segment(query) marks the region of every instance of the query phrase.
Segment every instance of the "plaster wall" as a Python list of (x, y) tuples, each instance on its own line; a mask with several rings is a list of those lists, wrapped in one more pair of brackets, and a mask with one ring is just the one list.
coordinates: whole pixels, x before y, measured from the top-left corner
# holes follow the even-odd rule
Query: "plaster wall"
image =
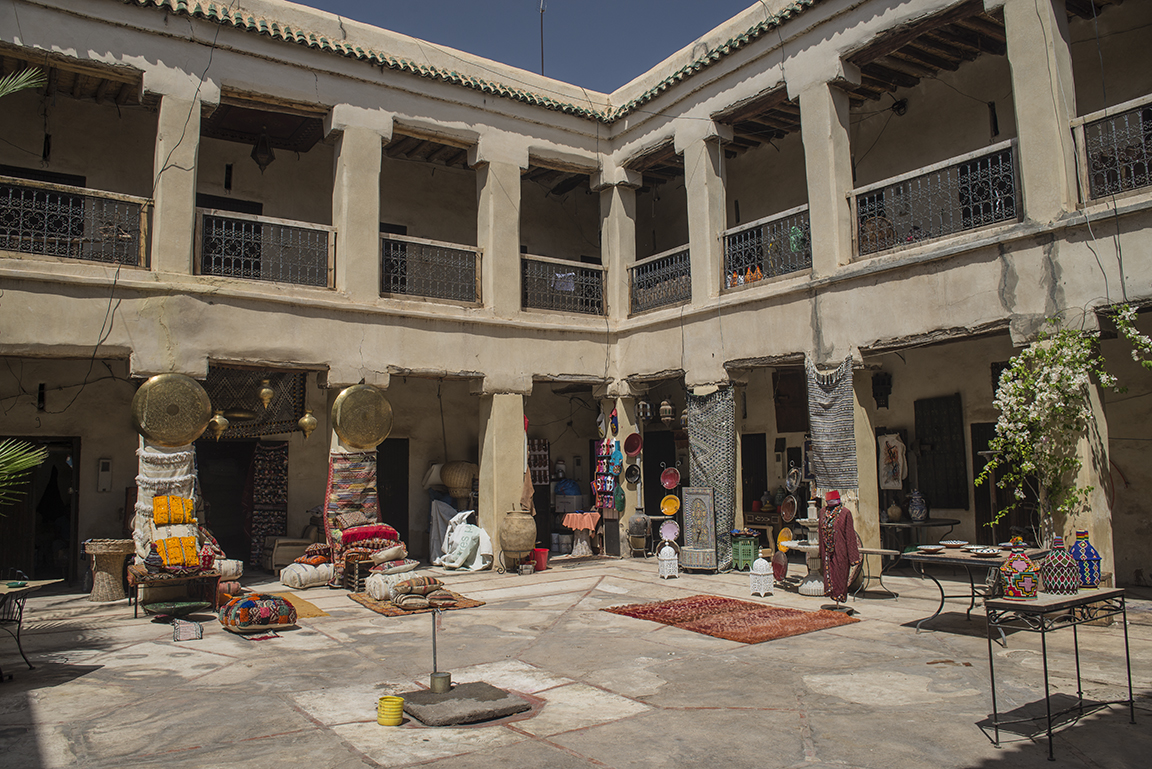
[[(0, 115), (0, 164), (84, 176), (88, 188), (146, 197), (151, 197), (152, 177), (152, 150), (156, 135), (156, 113), (137, 106), (96, 105), (92, 100), (78, 100), (62, 93), (46, 99), (35, 91), (22, 91), (4, 98), (4, 106)], [(48, 163), (41, 160), (45, 133), (51, 134), (51, 151)]]
[(1148, 29), (1152, 24), (1152, 3), (1129, 2), (1111, 6), (1094, 21), (1075, 17), (1069, 24), (1078, 114), (1083, 115), (1152, 93), (1152, 48), (1148, 44)]
[(687, 207), (687, 196), (683, 177), (677, 177), (666, 183), (656, 184), (638, 190), (636, 196), (636, 256), (639, 260), (670, 249), (689, 245), (689, 229)]
[[(724, 167), (727, 208), (727, 229), (808, 203), (808, 194), (805, 172), (803, 143), (799, 132), (794, 132), (782, 138), (747, 151), (732, 159), (725, 158)], [(738, 203), (741, 216), (735, 216)]]
[(383, 157), (380, 181), (380, 222), (407, 226), (409, 236), (474, 246), (477, 241), (477, 203), (475, 171), (471, 169), (461, 169), (434, 164), (408, 161)]
[(520, 242), (530, 254), (578, 261), (581, 255), (599, 257), (601, 249), (599, 233), (600, 215), (599, 196), (580, 186), (560, 196), (552, 195), (547, 186), (526, 180), (521, 181)]

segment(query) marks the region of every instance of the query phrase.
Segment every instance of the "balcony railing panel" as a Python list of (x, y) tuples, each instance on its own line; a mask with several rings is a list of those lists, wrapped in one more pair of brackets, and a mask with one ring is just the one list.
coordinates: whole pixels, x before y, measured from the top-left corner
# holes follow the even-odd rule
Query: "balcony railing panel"
[(473, 247), (394, 235), (383, 235), (381, 239), (381, 294), (412, 296), (477, 304), (480, 300), (480, 252)]
[(759, 280), (812, 269), (811, 237), (808, 207), (806, 205), (725, 231), (723, 236), (725, 257), (724, 268), (725, 272), (724, 281), (725, 289), (755, 282)]
[(204, 209), (198, 209), (198, 273), (206, 275), (324, 287), (332, 285), (335, 246), (334, 229), (328, 226)]
[(1086, 165), (1088, 199), (1093, 200), (1152, 186), (1152, 95), (1074, 121), (1082, 127), (1077, 135), (1083, 156), (1081, 163)]
[(997, 223), (1018, 220), (1021, 211), (1013, 140), (853, 192), (856, 212), (858, 254), (862, 256), (939, 238)]
[(662, 307), (680, 304), (691, 300), (691, 276), (690, 253), (686, 245), (642, 260), (629, 269), (630, 281), (630, 311), (634, 314)]
[(123, 265), (148, 266), (148, 221), (150, 206), (147, 199), (101, 192), (73, 186), (50, 184), (0, 176), (0, 250)]
[(521, 256), (521, 275), (522, 309), (542, 309), (593, 315), (605, 315), (604, 295), (605, 291), (604, 271), (602, 267), (538, 256)]

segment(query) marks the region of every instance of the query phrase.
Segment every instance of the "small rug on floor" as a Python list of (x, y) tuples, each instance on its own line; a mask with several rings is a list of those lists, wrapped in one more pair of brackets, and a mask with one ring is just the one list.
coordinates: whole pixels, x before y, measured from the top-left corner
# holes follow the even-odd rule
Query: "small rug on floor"
[(326, 617), (330, 615), (312, 603), (292, 593), (284, 592), (271, 594), (289, 601), (296, 610), (298, 619), (307, 618)]
[(651, 603), (626, 605), (602, 609), (603, 611), (656, 622), (728, 640), (752, 644), (858, 622), (842, 613), (828, 610), (808, 611), (778, 607), (716, 596), (698, 595), (685, 598)]
[[(378, 601), (372, 598), (366, 593), (352, 593), (347, 596), (354, 601), (379, 614), (391, 617), (395, 617), (434, 612), (434, 607), (412, 610), (405, 610), (397, 607), (389, 601)], [(483, 601), (473, 600), (451, 591), (447, 591), (453, 596), (456, 601), (455, 605), (439, 607), (443, 611), (458, 609), (472, 608), (484, 605)]]

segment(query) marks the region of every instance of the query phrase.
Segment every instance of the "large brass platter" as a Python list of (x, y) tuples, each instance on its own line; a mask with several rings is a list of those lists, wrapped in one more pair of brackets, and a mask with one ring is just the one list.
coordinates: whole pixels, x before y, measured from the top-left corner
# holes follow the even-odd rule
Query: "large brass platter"
[(366, 384), (358, 384), (344, 389), (336, 398), (332, 408), (331, 418), (336, 433), (345, 445), (352, 448), (364, 450), (373, 449), (389, 435), (393, 425), (393, 414), (392, 407), (379, 388)]
[(134, 396), (131, 407), (131, 416), (134, 429), (149, 442), (168, 447), (176, 447), (191, 444), (204, 432), (212, 416), (211, 402), (207, 393), (201, 384), (187, 375), (175, 373), (155, 375), (141, 385)]

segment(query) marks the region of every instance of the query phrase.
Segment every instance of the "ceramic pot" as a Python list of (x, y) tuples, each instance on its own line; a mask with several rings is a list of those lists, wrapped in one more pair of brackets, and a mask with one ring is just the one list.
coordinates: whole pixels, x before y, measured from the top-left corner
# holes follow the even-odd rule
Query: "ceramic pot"
[(928, 506), (926, 500), (918, 490), (915, 490), (911, 493), (908, 505), (909, 516), (912, 521), (923, 521), (927, 519), (928, 515)]
[(888, 507), (886, 511), (889, 522), (899, 522), (903, 516), (903, 511), (899, 504), (894, 503)]
[(512, 567), (530, 555), (535, 547), (537, 532), (536, 522), (533, 516), (526, 511), (510, 510), (499, 524), (499, 539), (506, 568)]
[(1041, 579), (1043, 592), (1051, 594), (1068, 595), (1074, 595), (1078, 592), (1080, 581), (1079, 568), (1074, 558), (1065, 550), (1063, 539), (1060, 535), (1055, 535), (1050, 553), (1041, 566)]
[(1101, 574), (1100, 564), (1101, 560), (1099, 553), (1089, 542), (1087, 530), (1077, 530), (1075, 543), (1071, 546), (1070, 553), (1078, 567), (1080, 587), (1091, 589), (1098, 588)]
[(1026, 555), (1023, 547), (1014, 547), (1009, 557), (1000, 567), (1001, 578), (1006, 599), (1017, 600), (1030, 600), (1036, 598), (1039, 584), (1039, 568)]

